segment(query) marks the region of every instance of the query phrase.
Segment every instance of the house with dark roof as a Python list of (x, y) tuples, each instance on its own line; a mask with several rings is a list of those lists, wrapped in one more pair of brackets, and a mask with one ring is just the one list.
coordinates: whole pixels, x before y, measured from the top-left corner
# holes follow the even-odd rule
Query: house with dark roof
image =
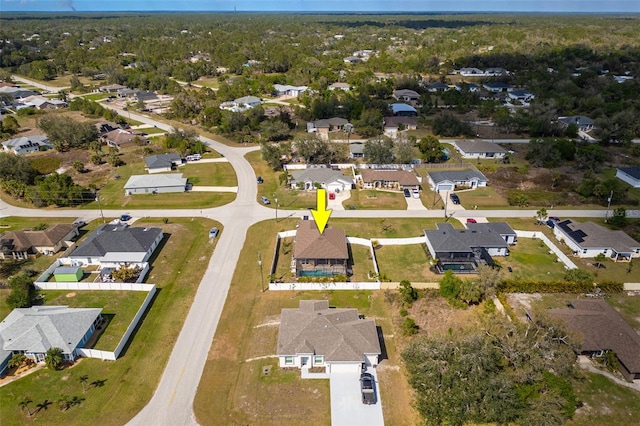
[(101, 135), (99, 139), (101, 142), (113, 147), (120, 149), (126, 146), (130, 146), (136, 144), (145, 144), (150, 143), (143, 133), (132, 130), (118, 128)]
[(168, 172), (174, 169), (178, 166), (182, 164), (182, 157), (177, 153), (168, 153), (166, 154), (152, 155), (144, 158), (147, 170), (150, 174), (155, 173)]
[(383, 117), (383, 131), (386, 136), (393, 138), (397, 137), (400, 132), (410, 130), (417, 130), (417, 125), (415, 117), (397, 116), (391, 117)]
[(450, 88), (447, 84), (440, 82), (435, 82), (433, 83), (428, 83), (426, 86), (428, 91), (433, 93), (436, 92), (443, 92), (449, 90)]
[(407, 89), (400, 89), (392, 91), (392, 97), (399, 101), (403, 101), (407, 102), (416, 101), (420, 98), (420, 94), (413, 90)]
[(328, 300), (301, 300), (298, 308), (284, 308), (281, 312), (277, 347), (276, 352), (279, 358), (279, 367), (308, 369), (314, 367), (325, 367), (326, 374), (348, 372), (359, 373), (363, 366), (377, 366), (381, 348), (376, 325), (374, 319), (362, 319), (355, 308), (330, 308)]
[(430, 188), (434, 191), (438, 193), (441, 191), (452, 191), (458, 188), (468, 188), (473, 189), (487, 186), (488, 180), (482, 173), (476, 170), (453, 170), (449, 171), (431, 171), (427, 173), (428, 181)]
[(316, 133), (320, 139), (327, 140), (329, 137), (329, 133), (344, 130), (350, 129), (351, 125), (348, 120), (343, 118), (337, 117), (333, 117), (333, 118), (317, 120), (313, 122), (309, 122), (307, 125), (307, 132), (312, 133)]
[(79, 230), (77, 224), (54, 224), (43, 230), (32, 230), (10, 231), (5, 232), (0, 235), (0, 259), (15, 259), (19, 260), (36, 257), (41, 254), (55, 254), (63, 248), (69, 247), (73, 244), (73, 240), (79, 235)]
[(350, 158), (354, 159), (359, 158), (364, 158), (364, 143), (363, 143), (359, 141), (355, 141), (357, 142), (353, 142), (349, 143), (349, 149), (350, 155), (349, 153)]
[(459, 83), (455, 84), (455, 89), (458, 91), (480, 92), (480, 87), (473, 83), (460, 82), (462, 83)]
[(455, 229), (450, 223), (439, 223), (436, 230), (424, 230), (426, 243), (432, 259), (434, 259), (436, 272), (441, 273), (450, 270), (454, 273), (475, 273), (478, 266), (484, 264), (494, 266), (493, 256), (507, 256), (509, 252), (509, 241), (515, 241), (515, 232), (505, 222), (498, 227), (485, 223), (469, 224), (468, 229)]
[(506, 151), (496, 143), (480, 140), (456, 140), (452, 142), (454, 146), (463, 158), (470, 159), (492, 158), (499, 159), (504, 158), (506, 154)]
[(147, 262), (164, 237), (161, 228), (151, 227), (131, 227), (126, 224), (104, 224), (100, 226), (81, 244), (71, 253), (67, 257), (71, 266), (92, 265), (100, 265), (104, 267), (117, 267), (123, 264), (134, 264)]
[(405, 103), (394, 103), (390, 105), (390, 109), (394, 116), (417, 117), (418, 113), (416, 109), (412, 106)]
[(345, 231), (341, 229), (327, 226), (322, 234), (320, 234), (315, 222), (310, 220), (304, 220), (299, 223), (296, 233), (294, 244), (294, 257), (296, 277), (329, 277), (337, 275), (347, 275), (347, 270), (349, 255)]
[(484, 84), (483, 83), (484, 90), (485, 89), (490, 92), (495, 93), (507, 92), (512, 90), (512, 86), (506, 83), (502, 82), (489, 82)]
[(535, 98), (534, 94), (525, 89), (514, 89), (508, 93), (508, 97), (513, 100), (516, 100), (524, 102), (529, 102)]
[(34, 152), (45, 150), (53, 149), (53, 145), (49, 141), (49, 137), (42, 135), (33, 135), (31, 136), (20, 137), (2, 142), (3, 150), (6, 152), (10, 152), (18, 155), (22, 155)]
[(135, 175), (132, 175), (124, 186), (125, 195), (144, 194), (174, 193), (179, 192), (185, 192), (187, 189), (188, 179), (183, 177), (183, 173), (173, 173), (171, 174)]
[(411, 190), (416, 189), (420, 190), (420, 183), (414, 173), (409, 171), (403, 170), (373, 169), (361, 169), (360, 173), (357, 177), (364, 189), (383, 189), (381, 188), (402, 190), (406, 188)]
[(592, 258), (602, 253), (607, 257), (615, 261), (629, 261), (633, 258), (640, 258), (640, 243), (632, 238), (624, 232), (619, 230), (614, 231), (606, 228), (593, 222), (574, 222), (570, 218), (556, 223), (553, 229), (555, 235), (558, 240), (567, 244), (573, 251), (573, 255), (582, 258)]
[(639, 165), (634, 167), (630, 167), (618, 168), (616, 172), (616, 177), (621, 180), (629, 184), (635, 188), (640, 188), (640, 169)]
[(325, 189), (330, 192), (341, 191), (351, 189), (354, 183), (352, 178), (344, 175), (339, 171), (328, 168), (308, 168), (310, 169), (292, 171), (290, 183), (292, 189), (316, 190), (318, 186)]
[(611, 350), (616, 356), (621, 374), (629, 381), (640, 379), (640, 336), (637, 331), (628, 324), (615, 309), (604, 300), (591, 300), (575, 299), (568, 301), (567, 308), (563, 309), (553, 309), (549, 311), (551, 316), (564, 320), (568, 328), (579, 335), (582, 339), (580, 349), (583, 354), (598, 357), (603, 356), (605, 351)]
[(102, 320), (101, 313), (102, 308), (70, 308), (66, 306), (34, 306), (30, 308), (16, 308), (0, 322), (0, 375), (6, 370), (8, 362), (14, 354), (22, 354), (36, 362), (44, 362), (47, 350), (56, 347), (61, 349), (65, 361), (72, 362), (78, 357), (78, 349), (85, 346)]
[(558, 122), (565, 128), (572, 124), (577, 125), (579, 130), (585, 132), (589, 131), (594, 129), (595, 125), (594, 121), (590, 118), (586, 116), (568, 116), (564, 117), (558, 117)]

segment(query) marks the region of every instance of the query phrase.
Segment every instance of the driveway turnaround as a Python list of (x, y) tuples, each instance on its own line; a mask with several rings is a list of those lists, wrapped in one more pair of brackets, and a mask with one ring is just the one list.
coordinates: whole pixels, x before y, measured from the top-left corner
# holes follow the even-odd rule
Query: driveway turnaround
[(362, 403), (359, 378), (360, 374), (356, 372), (331, 372), (330, 377), (331, 421), (332, 426), (384, 426), (384, 422), (377, 375), (375, 369), (369, 367), (368, 372), (375, 377), (377, 402), (372, 405), (366, 405)]

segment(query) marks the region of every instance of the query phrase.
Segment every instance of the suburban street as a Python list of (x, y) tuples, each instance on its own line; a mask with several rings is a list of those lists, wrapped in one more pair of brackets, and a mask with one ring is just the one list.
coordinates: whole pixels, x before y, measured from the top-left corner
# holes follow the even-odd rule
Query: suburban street
[[(195, 296), (194, 302), (187, 316), (154, 395), (145, 408), (132, 419), (129, 424), (142, 426), (157, 425), (177, 426), (197, 424), (192, 407), (194, 399), (236, 266), (250, 226), (261, 221), (275, 218), (275, 210), (261, 205), (257, 201), (256, 176), (250, 164), (244, 157), (248, 152), (258, 150), (259, 146), (244, 148), (233, 148), (209, 138), (199, 137), (202, 141), (226, 157), (234, 169), (238, 179), (238, 190), (236, 199), (228, 205), (208, 209), (126, 210), (133, 217), (189, 217), (202, 216), (217, 220), (223, 224), (224, 228)], [(431, 210), (334, 210), (332, 218), (444, 218), (444, 209)], [(77, 217), (87, 221), (100, 217), (100, 210), (30, 209), (16, 207), (0, 200), (0, 216), (49, 217)], [(521, 210), (456, 210), (453, 217), (535, 217), (536, 209)], [(550, 209), (549, 215), (563, 217), (605, 217), (606, 210), (572, 210)], [(172, 126), (139, 114), (114, 108), (121, 115), (164, 130), (170, 130)], [(278, 215), (300, 217), (310, 214), (308, 210), (279, 210)], [(121, 210), (104, 210), (105, 216), (116, 217), (122, 214)], [(640, 211), (628, 211), (629, 217), (640, 217)], [(41, 85), (39, 87), (53, 92), (62, 89)], [(36, 83), (14, 76), (16, 80), (37, 86)]]

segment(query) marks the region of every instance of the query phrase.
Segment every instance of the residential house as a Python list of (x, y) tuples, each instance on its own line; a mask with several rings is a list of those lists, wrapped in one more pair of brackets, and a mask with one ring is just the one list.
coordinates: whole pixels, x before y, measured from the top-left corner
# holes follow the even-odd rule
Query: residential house
[(53, 99), (45, 98), (38, 96), (27, 97), (22, 103), (27, 107), (33, 108), (37, 110), (53, 110), (66, 107), (68, 106), (67, 102), (57, 99)]
[(426, 86), (428, 91), (433, 93), (436, 92), (443, 92), (449, 90), (450, 88), (447, 84), (440, 82), (433, 82), (435, 83), (430, 83)]
[(126, 86), (121, 85), (117, 84), (110, 84), (112, 85), (101, 86), (99, 89), (100, 92), (115, 93), (117, 93), (119, 90), (126, 89)]
[(328, 168), (307, 168), (309, 169), (292, 171), (290, 183), (292, 189), (314, 190), (318, 187), (324, 188), (330, 192), (338, 192), (351, 189), (353, 185), (353, 179), (344, 175), (339, 171)]
[(585, 116), (567, 116), (565, 117), (558, 117), (558, 122), (565, 128), (572, 124), (577, 125), (579, 131), (587, 132), (594, 129), (595, 125), (594, 121), (590, 118)]
[(346, 119), (338, 117), (334, 117), (329, 119), (323, 119), (308, 123), (307, 126), (307, 131), (310, 133), (317, 133), (318, 137), (324, 140), (329, 140), (329, 133), (332, 132), (351, 129), (352, 125)]
[(512, 229), (509, 233), (506, 222), (499, 231), (483, 223), (473, 224), (473, 229), (454, 229), (450, 223), (439, 223), (436, 230), (425, 230), (425, 239), (431, 258), (434, 259), (436, 272), (441, 273), (450, 270), (454, 273), (476, 273), (478, 265), (494, 266), (493, 256), (507, 256), (509, 252), (507, 240), (502, 236), (504, 231), (515, 240), (515, 233)]
[(459, 91), (479, 92), (481, 88), (477, 85), (473, 83), (469, 83), (461, 82), (463, 83), (458, 83), (455, 85), (455, 89)]
[(351, 91), (351, 86), (347, 83), (341, 82), (335, 82), (328, 86), (328, 89), (332, 91), (335, 90)]
[(362, 58), (355, 56), (350, 56), (343, 58), (343, 62), (346, 63), (351, 64), (355, 64), (363, 62), (363, 58)]
[(462, 68), (459, 70), (459, 74), (465, 77), (474, 77), (485, 76), (485, 72), (482, 70), (477, 68), (471, 67), (465, 67), (467, 68)]
[(636, 166), (634, 167), (630, 167), (618, 168), (616, 173), (616, 177), (621, 180), (629, 184), (635, 188), (640, 188), (640, 167)]
[(494, 68), (488, 68), (484, 70), (484, 76), (491, 77), (508, 75), (509, 73), (510, 72), (502, 68), (496, 67), (492, 67)]
[(104, 224), (100, 226), (80, 245), (71, 253), (66, 258), (72, 266), (97, 265), (104, 267), (116, 267), (127, 264), (136, 264), (147, 262), (162, 240), (163, 233), (161, 228), (151, 227), (131, 227), (124, 223), (118, 224)]
[(109, 122), (103, 122), (101, 123), (97, 123), (96, 122), (95, 127), (100, 137), (112, 131), (117, 130), (121, 128), (118, 124)]
[(568, 301), (567, 308), (563, 309), (551, 309), (549, 312), (551, 316), (564, 320), (568, 328), (579, 335), (582, 339), (580, 349), (583, 354), (598, 357), (604, 356), (605, 351), (612, 351), (617, 359), (620, 373), (629, 381), (640, 379), (640, 337), (637, 331), (629, 325), (619, 313), (604, 300), (593, 300), (576, 299)]
[(79, 234), (79, 230), (77, 224), (54, 224), (43, 230), (34, 230), (6, 231), (0, 235), (0, 259), (25, 259), (35, 257), (41, 254), (53, 254), (72, 245), (74, 240)]
[(506, 83), (502, 82), (488, 82), (484, 84), (483, 83), (483, 87), (490, 92), (495, 93), (508, 92), (512, 90), (512, 86)]
[(621, 84), (627, 81), (635, 79), (633, 78), (635, 77), (628, 75), (614, 75), (613, 77), (616, 82)]
[(153, 155), (145, 157), (146, 168), (150, 174), (156, 173), (167, 172), (171, 171), (178, 166), (182, 164), (182, 157), (177, 153), (169, 153), (165, 154)]
[(512, 245), (516, 244), (517, 239), (517, 235), (515, 231), (505, 222), (489, 222), (487, 223), (467, 223), (466, 225), (467, 229), (473, 232), (482, 232), (485, 230), (489, 230), (497, 234), (507, 242), (507, 244)]
[(219, 107), (220, 109), (235, 112), (243, 112), (258, 106), (262, 103), (261, 99), (255, 96), (245, 96), (234, 100), (221, 103)]
[(416, 101), (420, 98), (420, 94), (413, 90), (407, 89), (401, 89), (397, 90), (394, 90), (392, 94), (393, 98), (399, 101), (403, 101), (408, 102)]
[(486, 158), (500, 159), (505, 157), (506, 151), (496, 143), (480, 140), (453, 140), (453, 145), (463, 158), (468, 159), (473, 158), (477, 159)]
[(473, 189), (487, 186), (488, 180), (481, 172), (474, 170), (454, 170), (450, 171), (431, 171), (427, 173), (429, 185), (432, 190), (438, 193), (442, 191), (452, 191), (459, 187)]
[(102, 320), (101, 314), (102, 308), (70, 308), (66, 306), (33, 306), (29, 308), (16, 308), (5, 319), (0, 322), (0, 375), (6, 370), (8, 362), (14, 354), (22, 354), (36, 362), (44, 362), (48, 350), (52, 348), (61, 348), (64, 361), (69, 362), (75, 361), (78, 356), (78, 349), (85, 346)]
[(174, 173), (172, 174), (135, 175), (131, 176), (124, 187), (125, 191), (125, 195), (144, 194), (173, 193), (184, 192), (187, 190), (188, 179), (183, 177), (183, 173)]
[(6, 152), (11, 152), (17, 155), (21, 155), (51, 149), (53, 149), (53, 145), (49, 141), (49, 137), (42, 135), (33, 135), (29, 136), (21, 137), (2, 142), (3, 150)]
[(403, 170), (373, 169), (361, 169), (358, 177), (364, 189), (380, 189), (384, 188), (402, 190), (406, 188), (411, 190), (416, 189), (420, 190), (420, 183), (414, 173), (409, 171)]
[(397, 116), (391, 117), (383, 117), (383, 131), (386, 136), (393, 138), (397, 137), (400, 132), (408, 130), (417, 130), (417, 125), (415, 117)]
[(350, 158), (355, 159), (360, 158), (364, 158), (364, 143), (357, 141), (358, 142), (353, 142), (349, 143)]
[(517, 90), (513, 90), (508, 93), (509, 100), (510, 99), (528, 103), (529, 102), (535, 98), (535, 95), (533, 94), (527, 90), (523, 89), (519, 89)]
[(113, 147), (120, 149), (124, 147), (136, 144), (148, 144), (149, 142), (147, 138), (142, 133), (134, 131), (134, 130), (118, 128), (102, 135), (98, 138), (101, 142)]
[(0, 88), (0, 94), (5, 94), (12, 97), (14, 101), (20, 100), (32, 96), (39, 95), (40, 93), (15, 86), (5, 86)]
[(314, 367), (325, 367), (326, 374), (349, 372), (359, 374), (363, 366), (376, 368), (381, 349), (377, 328), (374, 319), (363, 319), (355, 308), (330, 308), (328, 300), (300, 300), (298, 308), (284, 308), (281, 312), (277, 348), (276, 352), (279, 358), (279, 365), (283, 368), (297, 368), (306, 369)]
[(346, 237), (344, 230), (328, 226), (324, 230), (322, 234), (319, 233), (316, 223), (310, 220), (304, 220), (299, 223), (295, 238), (293, 259), (295, 266), (296, 277), (329, 277), (337, 275), (347, 275), (347, 271), (349, 256)]
[(404, 103), (394, 103), (389, 106), (394, 116), (417, 117), (418, 113), (416, 109), (412, 106)]
[(592, 222), (573, 222), (570, 218), (556, 223), (553, 229), (555, 235), (558, 240), (566, 243), (568, 247), (572, 249), (574, 256), (585, 258), (592, 258), (602, 253), (607, 257), (615, 261), (629, 261), (633, 258), (640, 258), (640, 243), (622, 231), (618, 230), (614, 231)]
[(135, 98), (137, 92), (136, 90), (125, 87), (118, 90), (117, 91), (117, 96), (120, 98), (128, 98), (132, 99)]
[(294, 86), (290, 85), (274, 84), (275, 92), (277, 96), (288, 96), (297, 97), (308, 89), (308, 86)]

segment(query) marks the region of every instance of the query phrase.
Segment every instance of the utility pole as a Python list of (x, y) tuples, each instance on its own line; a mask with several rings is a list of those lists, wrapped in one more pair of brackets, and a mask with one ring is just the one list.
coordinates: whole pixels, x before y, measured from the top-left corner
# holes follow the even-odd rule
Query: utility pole
[(95, 200), (96, 201), (98, 202), (100, 211), (101, 217), (103, 221), (103, 225), (105, 222), (105, 220), (101, 204), (99, 196), (98, 191), (96, 191), (96, 195)]
[(261, 289), (263, 293), (265, 291), (264, 286), (264, 280), (262, 264), (261, 256), (260, 252), (257, 253), (258, 259), (258, 265), (260, 270), (261, 280)]
[(612, 190), (611, 189), (610, 195), (607, 200), (608, 202), (607, 209), (605, 213), (605, 223), (607, 223), (609, 215), (609, 211), (611, 204), (612, 199), (614, 191)]

